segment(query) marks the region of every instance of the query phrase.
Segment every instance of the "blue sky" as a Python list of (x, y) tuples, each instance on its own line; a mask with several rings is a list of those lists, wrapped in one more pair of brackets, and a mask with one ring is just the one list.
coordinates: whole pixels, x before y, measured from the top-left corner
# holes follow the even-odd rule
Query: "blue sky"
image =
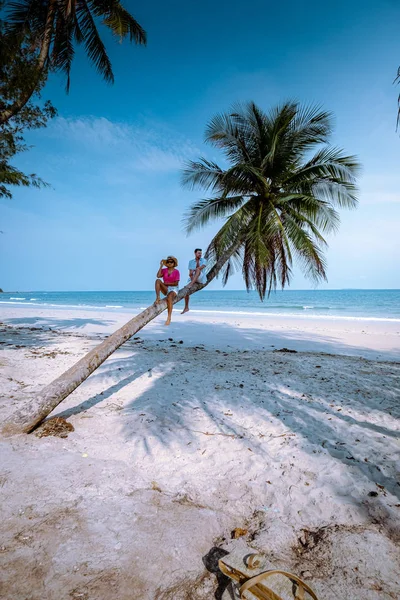
[[(16, 190), (12, 200), (1, 199), (0, 286), (6, 290), (151, 290), (160, 258), (172, 252), (185, 268), (195, 246), (206, 247), (217, 225), (186, 237), (181, 218), (189, 205), (202, 194), (180, 188), (181, 162), (203, 155), (219, 161), (218, 152), (202, 143), (206, 122), (217, 112), (226, 111), (236, 101), (255, 100), (264, 110), (291, 97), (305, 103), (316, 103), (334, 112), (336, 125), (333, 143), (358, 156), (363, 165), (358, 210), (343, 212), (340, 232), (329, 239), (328, 262), (328, 282), (320, 288), (400, 288), (400, 136), (395, 130), (397, 88), (392, 83), (400, 63), (400, 3), (394, 0), (337, 0), (333, 3), (284, 0), (280, 2), (256, 0), (191, 3), (177, 0), (166, 3), (154, 0), (144, 3), (124, 1), (148, 32), (147, 48), (116, 44), (105, 34), (116, 77), (115, 86), (106, 86), (79, 50), (73, 66), (70, 95), (65, 95), (63, 77), (52, 76), (42, 97), (52, 99), (60, 114), (47, 129), (32, 133), (27, 140), (35, 146), (16, 161), (21, 169), (38, 174), (53, 186), (46, 190)], [(296, 269), (291, 289), (307, 289), (313, 287)], [(243, 289), (240, 273), (233, 276), (227, 289)]]

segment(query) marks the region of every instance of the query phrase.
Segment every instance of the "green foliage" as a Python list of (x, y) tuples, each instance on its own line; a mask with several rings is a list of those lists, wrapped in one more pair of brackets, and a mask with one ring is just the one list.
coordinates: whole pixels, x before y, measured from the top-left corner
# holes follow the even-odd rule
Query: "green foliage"
[(74, 44), (83, 44), (90, 60), (107, 82), (114, 82), (114, 77), (110, 60), (98, 30), (98, 24), (105, 26), (111, 31), (114, 37), (121, 41), (125, 38), (138, 44), (146, 44), (146, 34), (143, 28), (123, 6), (119, 0), (16, 0), (7, 2), (8, 8), (8, 31), (14, 35), (28, 35), (31, 39), (36, 48), (40, 48), (45, 67), (57, 71), (65, 72), (67, 91), (70, 85), (70, 73), (75, 51)]
[[(55, 116), (56, 112), (51, 103), (47, 101), (42, 107), (35, 102), (40, 99), (40, 90), (44, 83), (45, 73), (39, 79), (36, 91), (29, 102), (11, 119), (7, 123), (0, 125), (0, 197), (12, 197), (10, 186), (40, 187), (48, 185), (34, 174), (25, 174), (9, 163), (17, 154), (25, 151), (29, 148), (24, 141), (23, 131), (45, 127), (49, 119)], [(33, 51), (29, 39), (23, 40), (14, 38), (4, 33), (4, 30), (0, 22), (0, 48), (2, 59), (0, 67), (0, 111), (17, 101), (25, 94), (27, 88), (32, 84), (32, 80), (37, 81), (37, 52)]]
[(255, 287), (262, 298), (279, 284), (283, 289), (290, 281), (293, 259), (297, 258), (306, 275), (316, 281), (326, 278), (326, 266), (323, 251), (327, 244), (323, 234), (336, 230), (339, 224), (338, 208), (354, 208), (357, 204), (355, 181), (359, 166), (355, 157), (344, 155), (342, 151), (327, 144), (333, 127), (331, 115), (315, 107), (302, 107), (296, 102), (288, 102), (266, 113), (253, 103), (233, 108), (232, 112), (215, 116), (207, 126), (205, 141), (222, 150), (229, 165), (226, 170), (205, 158), (188, 163), (183, 173), (183, 184), (190, 187), (199, 187), (210, 192), (212, 197), (194, 203), (186, 216), (186, 224), (188, 233), (216, 219), (223, 218), (225, 222), (208, 247), (207, 255), (214, 263), (231, 249), (232, 255), (223, 268), (224, 284), (236, 266), (241, 268), (247, 289)]

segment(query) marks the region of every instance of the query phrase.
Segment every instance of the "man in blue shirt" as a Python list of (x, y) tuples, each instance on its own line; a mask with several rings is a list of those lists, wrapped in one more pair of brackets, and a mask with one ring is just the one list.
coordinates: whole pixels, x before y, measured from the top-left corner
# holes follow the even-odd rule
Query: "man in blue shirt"
[[(194, 259), (190, 260), (188, 265), (189, 273), (189, 278), (187, 283), (188, 287), (189, 287), (197, 283), (205, 284), (207, 281), (205, 270), (207, 265), (207, 261), (202, 257), (202, 249), (196, 248), (194, 252)], [(189, 296), (185, 296), (185, 307), (181, 314), (183, 314), (189, 311)]]

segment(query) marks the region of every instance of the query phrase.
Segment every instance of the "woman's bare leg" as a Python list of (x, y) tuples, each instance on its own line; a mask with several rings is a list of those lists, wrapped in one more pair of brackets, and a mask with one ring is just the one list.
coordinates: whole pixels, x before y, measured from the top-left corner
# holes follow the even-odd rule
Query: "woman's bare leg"
[(173, 306), (173, 302), (175, 298), (176, 294), (175, 292), (170, 292), (167, 296), (167, 307), (168, 313), (167, 320), (164, 325), (170, 325), (171, 321), (172, 312)]
[(168, 289), (166, 285), (159, 279), (156, 279), (155, 284), (156, 297), (155, 304), (159, 303), (160, 301), (160, 290), (165, 296), (167, 293)]

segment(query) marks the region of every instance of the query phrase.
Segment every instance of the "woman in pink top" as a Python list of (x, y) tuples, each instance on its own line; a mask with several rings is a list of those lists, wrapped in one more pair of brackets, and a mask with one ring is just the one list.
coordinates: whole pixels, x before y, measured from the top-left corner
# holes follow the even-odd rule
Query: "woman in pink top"
[[(168, 316), (165, 325), (170, 325), (173, 305), (174, 300), (179, 290), (178, 286), (180, 279), (180, 274), (177, 268), (178, 262), (176, 258), (172, 256), (168, 256), (167, 259), (160, 261), (160, 267), (157, 273), (157, 278), (155, 284), (156, 298), (155, 302), (156, 304), (160, 302), (160, 291), (167, 297)], [(163, 278), (163, 282), (159, 279), (159, 278)]]

